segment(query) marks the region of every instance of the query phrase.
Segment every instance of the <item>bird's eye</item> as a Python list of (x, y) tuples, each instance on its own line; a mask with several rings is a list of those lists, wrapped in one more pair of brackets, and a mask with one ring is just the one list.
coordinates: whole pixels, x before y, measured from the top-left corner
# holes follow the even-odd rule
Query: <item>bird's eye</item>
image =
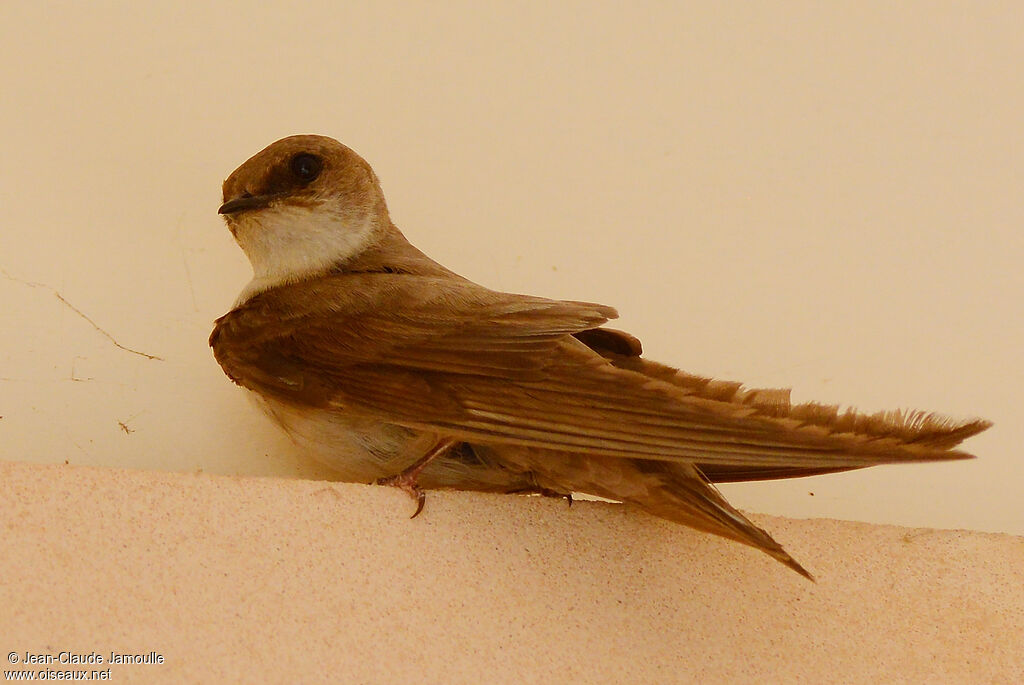
[(293, 174), (304, 183), (308, 183), (314, 180), (321, 172), (323, 163), (320, 157), (309, 153), (301, 153), (294, 156), (290, 163), (290, 169)]

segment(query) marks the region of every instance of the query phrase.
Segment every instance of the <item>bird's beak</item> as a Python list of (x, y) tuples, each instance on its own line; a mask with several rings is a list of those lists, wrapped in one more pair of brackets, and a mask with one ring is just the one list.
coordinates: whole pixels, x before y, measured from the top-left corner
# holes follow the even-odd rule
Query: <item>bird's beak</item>
[(280, 193), (253, 196), (247, 193), (243, 195), (225, 202), (218, 208), (218, 213), (224, 215), (230, 215), (252, 210), (264, 208), (268, 206), (272, 201), (280, 196)]

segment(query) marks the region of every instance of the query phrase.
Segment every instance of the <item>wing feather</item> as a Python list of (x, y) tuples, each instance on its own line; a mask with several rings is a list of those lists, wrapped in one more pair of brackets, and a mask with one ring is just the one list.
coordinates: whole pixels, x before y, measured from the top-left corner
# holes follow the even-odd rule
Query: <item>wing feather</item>
[(971, 455), (949, 449), (988, 425), (980, 421), (956, 423), (921, 413), (864, 415), (816, 404), (790, 406), (787, 391), (743, 390), (740, 385), (695, 377), (641, 358), (637, 339), (599, 326), (617, 315), (614, 309), (597, 304), (553, 300), (495, 292), (463, 280), (395, 274), (339, 274), (265, 292), (220, 319), (210, 340), (218, 360), (236, 383), (296, 402), (366, 414), (387, 422), (491, 444), (512, 444), (614, 457), (696, 462), (740, 479), (757, 472), (800, 472), (854, 468), (887, 462), (966, 458)]

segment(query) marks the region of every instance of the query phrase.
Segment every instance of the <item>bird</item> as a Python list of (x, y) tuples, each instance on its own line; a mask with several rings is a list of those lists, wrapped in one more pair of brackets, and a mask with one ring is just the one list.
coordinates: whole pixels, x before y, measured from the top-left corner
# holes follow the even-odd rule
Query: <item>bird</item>
[(980, 418), (959, 421), (923, 411), (893, 410), (868, 414), (821, 403), (791, 403), (789, 390), (746, 388), (740, 383), (699, 376), (644, 358), (641, 342), (631, 334), (605, 325), (618, 315), (612, 306), (500, 292), (477, 284), (444, 267), (413, 246), (391, 220), (378, 177), (364, 158), (332, 137), (297, 134), (276, 141), (247, 160), (225, 179), (219, 211), (254, 272), (230, 311), (216, 321), (208, 343), (228, 379), (250, 391), (266, 413), (304, 450), (333, 469), (339, 480), (396, 486), (411, 494), (422, 510), (425, 490), (446, 489), (572, 497), (573, 493), (597, 496), (758, 549), (807, 578), (814, 577), (776, 541), (724, 498), (715, 483), (791, 478), (844, 471), (883, 464), (965, 459), (974, 456), (954, 448), (992, 425)]

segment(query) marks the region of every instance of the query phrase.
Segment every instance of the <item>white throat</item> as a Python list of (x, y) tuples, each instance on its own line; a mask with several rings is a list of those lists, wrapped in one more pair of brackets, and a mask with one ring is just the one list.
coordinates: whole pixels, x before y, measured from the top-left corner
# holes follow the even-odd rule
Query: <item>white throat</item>
[(359, 216), (331, 211), (327, 206), (303, 207), (277, 205), (240, 215), (234, 222), (235, 238), (253, 266), (254, 277), (239, 295), (236, 306), (265, 290), (325, 272), (337, 263), (347, 260), (363, 251), (379, 228), (378, 222), (372, 212)]

